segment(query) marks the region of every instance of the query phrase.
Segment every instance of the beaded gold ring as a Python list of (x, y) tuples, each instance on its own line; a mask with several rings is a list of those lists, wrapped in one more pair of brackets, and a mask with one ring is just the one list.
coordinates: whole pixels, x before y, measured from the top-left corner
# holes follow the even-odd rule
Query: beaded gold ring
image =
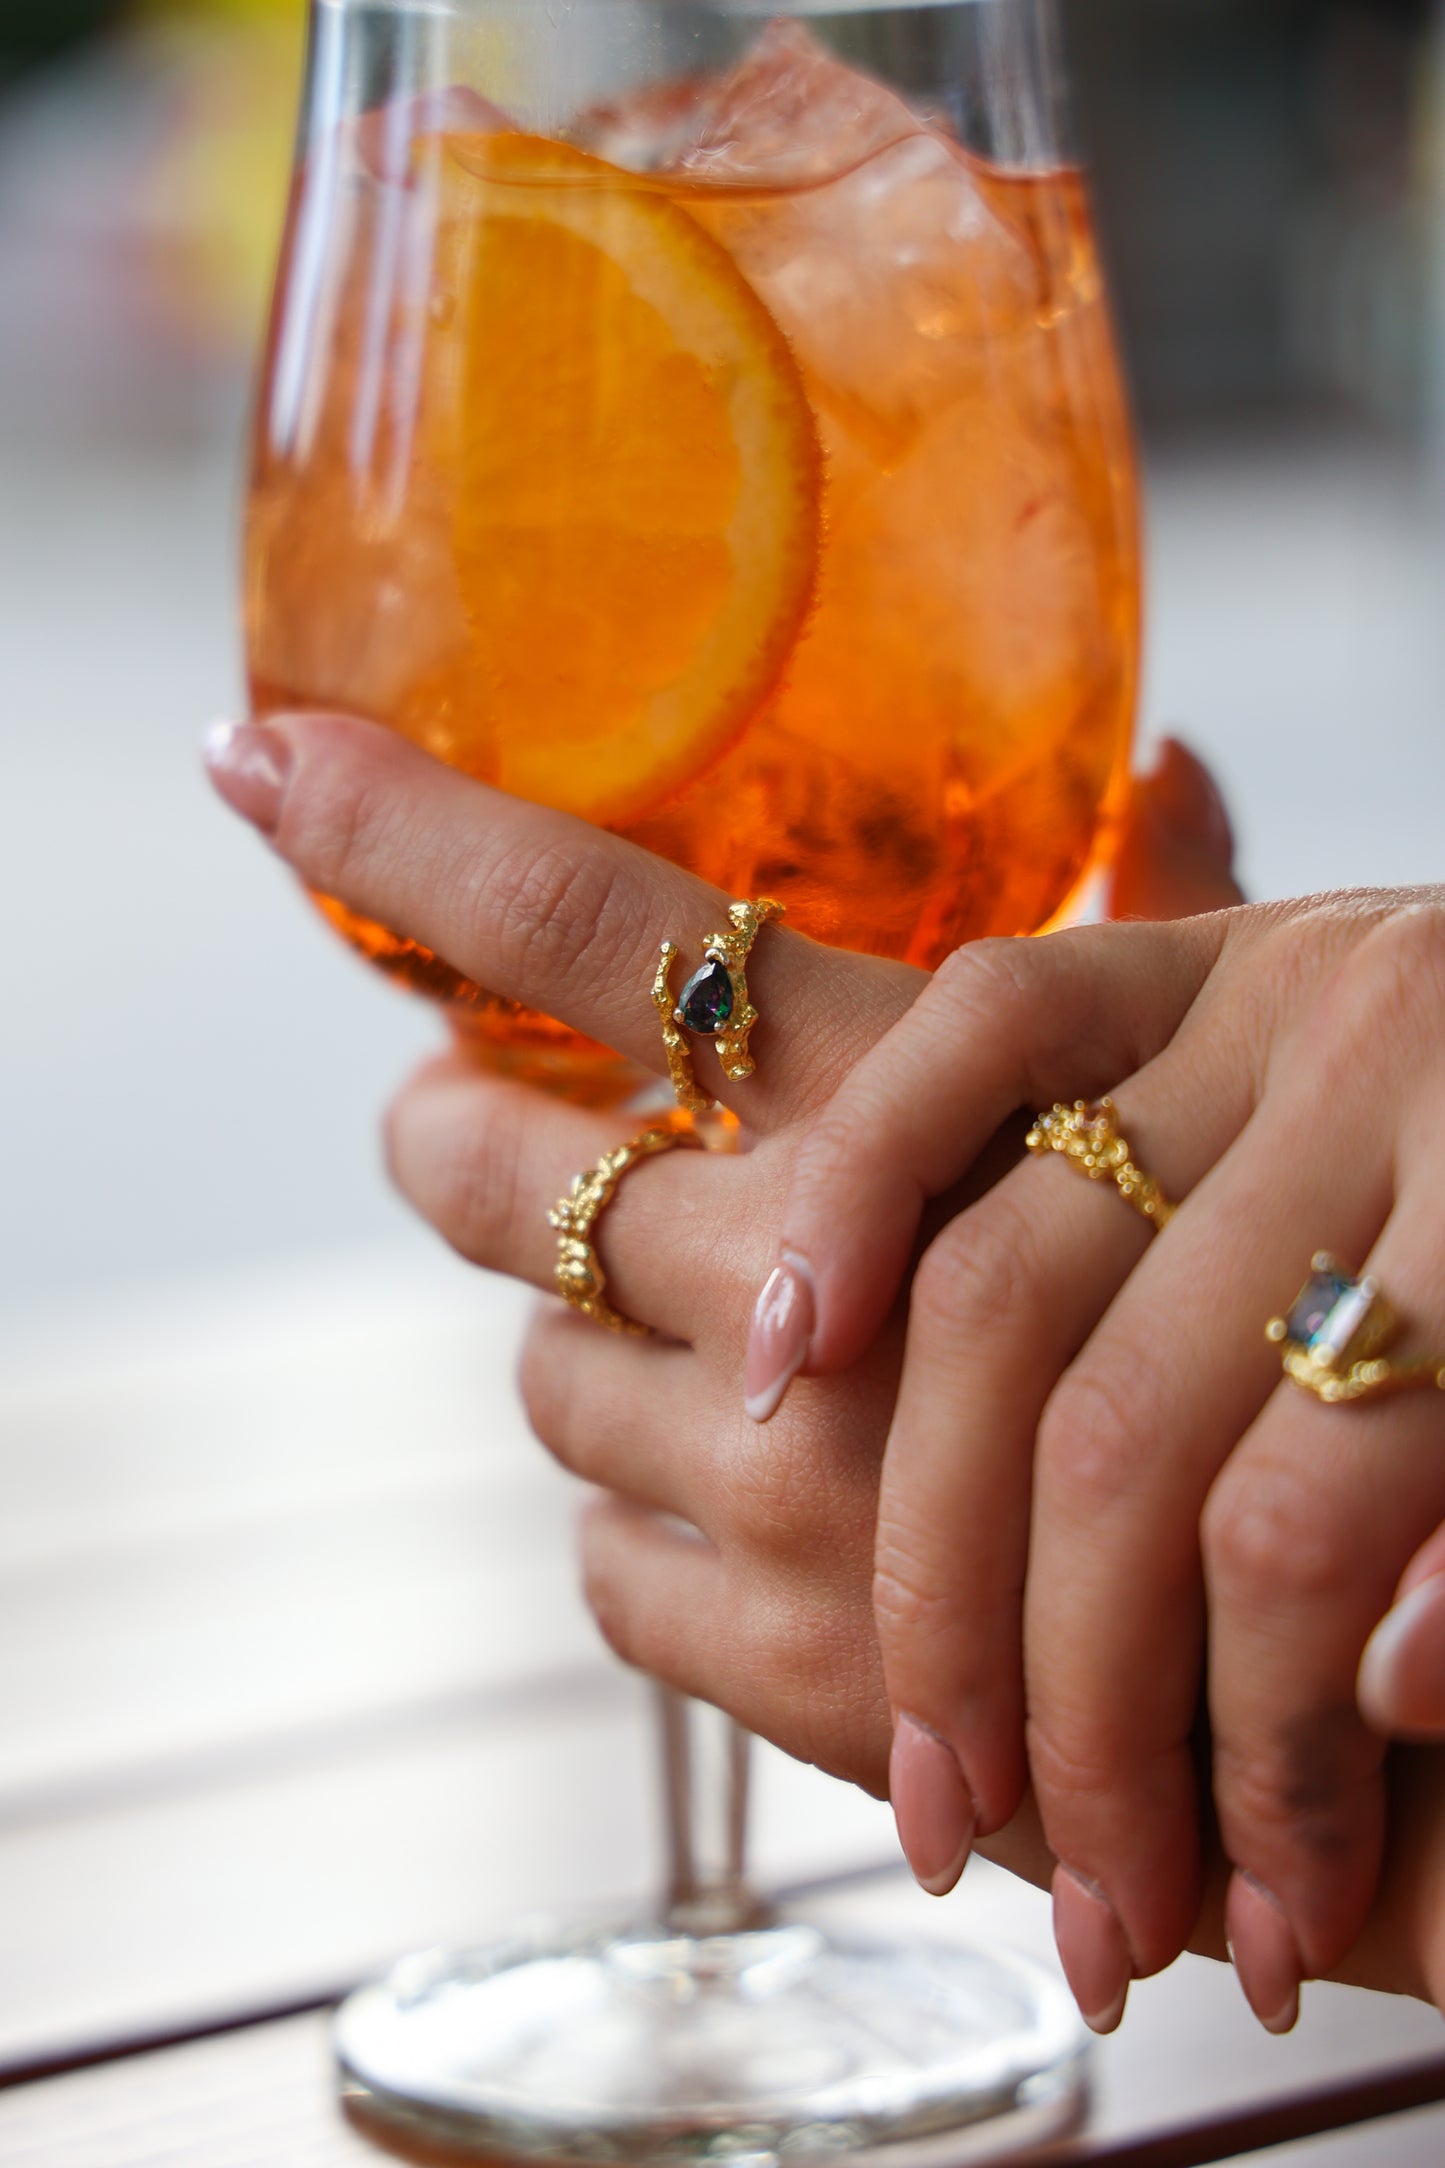
[(1077, 1101), (1071, 1106), (1060, 1104), (1038, 1115), (1025, 1140), (1029, 1153), (1042, 1157), (1054, 1152), (1063, 1155), (1069, 1165), (1093, 1181), (1111, 1181), (1126, 1202), (1157, 1229), (1165, 1226), (1176, 1210), (1154, 1177), (1135, 1164), (1130, 1146), (1118, 1127), (1117, 1109), (1107, 1096), (1097, 1102)]
[(548, 1222), (558, 1235), (558, 1251), (554, 1274), (554, 1287), (570, 1307), (612, 1332), (637, 1337), (647, 1336), (651, 1329), (622, 1315), (605, 1298), (607, 1278), (592, 1239), (598, 1220), (615, 1195), (623, 1176), (644, 1160), (679, 1147), (703, 1147), (704, 1142), (689, 1117), (679, 1112), (667, 1116), (603, 1156), (594, 1168), (575, 1177), (569, 1191), (548, 1213)]

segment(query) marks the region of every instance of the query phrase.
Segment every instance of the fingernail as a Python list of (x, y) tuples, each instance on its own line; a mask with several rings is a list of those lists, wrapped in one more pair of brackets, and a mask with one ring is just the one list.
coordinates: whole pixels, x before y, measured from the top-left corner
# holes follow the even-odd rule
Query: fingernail
[(206, 767), (221, 797), (235, 811), (269, 837), (275, 834), (292, 762), (291, 750), (280, 735), (262, 725), (219, 721), (208, 730), (203, 749)]
[(1438, 1735), (1445, 1732), (1445, 1576), (1432, 1577), (1406, 1593), (1376, 1627), (1364, 1651), (1357, 1675), (1357, 1701), (1368, 1724), (1386, 1734)]
[(1118, 1917), (1100, 1888), (1062, 1864), (1055, 1872), (1052, 1888), (1054, 1934), (1062, 1967), (1085, 2022), (1094, 2033), (1107, 2034), (1115, 2030), (1122, 2018), (1133, 1973), (1131, 1954)]
[(977, 1820), (973, 1802), (954, 1752), (942, 1738), (906, 1714), (896, 1724), (890, 1760), (890, 1796), (902, 1848), (916, 1880), (928, 1894), (943, 1897), (955, 1887), (968, 1860)]
[(1276, 1898), (1252, 1875), (1236, 1870), (1231, 1880), (1226, 1900), (1226, 1933), (1236, 1972), (1253, 2013), (1267, 2031), (1278, 2036), (1291, 2031), (1298, 2018), (1302, 1967), (1294, 1934)]
[(754, 1423), (765, 1423), (776, 1413), (791, 1383), (806, 1362), (815, 1326), (815, 1299), (811, 1267), (797, 1254), (784, 1250), (782, 1261), (766, 1283), (755, 1308), (747, 1351), (745, 1374), (745, 1410)]

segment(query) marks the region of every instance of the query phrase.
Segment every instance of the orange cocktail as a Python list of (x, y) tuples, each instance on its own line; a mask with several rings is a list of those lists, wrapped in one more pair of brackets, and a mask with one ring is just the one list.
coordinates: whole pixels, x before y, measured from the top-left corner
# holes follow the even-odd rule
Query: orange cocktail
[[(828, 53), (807, 27), (771, 23), (730, 68), (582, 109), (561, 137), (522, 128), (474, 95), (450, 92), (351, 122), (313, 152), (298, 191), (269, 360), (248, 524), (248, 640), (256, 708), (333, 705), (383, 721), (488, 783), (575, 812), (687, 865), (731, 894), (780, 897), (794, 926), (825, 939), (929, 966), (970, 936), (1037, 930), (1063, 907), (1092, 862), (1126, 758), (1135, 694), (1139, 593), (1134, 462), (1082, 180), (1071, 167), (1013, 172), (964, 150), (943, 125)], [(326, 906), (376, 961), (461, 1003), (500, 1050), (566, 1049), (560, 1028), (491, 1002), (421, 950)], [(325, 182), (325, 253), (307, 201)]]

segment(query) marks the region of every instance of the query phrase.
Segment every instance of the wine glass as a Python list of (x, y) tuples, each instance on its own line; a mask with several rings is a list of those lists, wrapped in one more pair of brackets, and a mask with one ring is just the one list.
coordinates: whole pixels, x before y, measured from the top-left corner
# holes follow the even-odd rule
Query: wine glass
[[(951, 0), (760, 11), (747, 0), (313, 0), (303, 126), (258, 413), (247, 523), (247, 642), (255, 712), (336, 707), (373, 718), (498, 787), (570, 810), (676, 860), (735, 896), (773, 895), (805, 933), (929, 967), (969, 937), (1036, 931), (1068, 910), (1099, 855), (1125, 775), (1135, 697), (1139, 610), (1136, 467), (1083, 180), (1071, 156), (1052, 0)], [(1002, 1954), (838, 1942), (757, 1902), (743, 1878), (747, 1743), (717, 1715), (663, 1696), (673, 1868), (665, 1900), (634, 1924), (535, 1923), (489, 1949), (414, 1958), (343, 2007), (335, 2036), (348, 2095), (382, 2124), (488, 2154), (634, 2162), (908, 2150), (985, 2121), (991, 2146), (1072, 2112), (1083, 2070), (1078, 2016), (1056, 1980)], [(582, 1099), (619, 1101), (638, 1081), (610, 1052), (461, 978), (443, 960), (319, 896), (318, 904), (376, 964), (442, 1001), (485, 1062)]]

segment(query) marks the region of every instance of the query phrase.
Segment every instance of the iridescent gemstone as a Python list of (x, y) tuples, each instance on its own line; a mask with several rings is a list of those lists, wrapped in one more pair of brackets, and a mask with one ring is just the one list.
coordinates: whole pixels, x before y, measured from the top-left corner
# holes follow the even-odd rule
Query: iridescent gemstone
[(1362, 1283), (1333, 1270), (1315, 1270), (1287, 1316), (1287, 1337), (1317, 1356), (1340, 1359), (1358, 1334), (1372, 1305), (1373, 1293)]
[(735, 996), (732, 981), (725, 964), (713, 959), (691, 977), (683, 990), (676, 1014), (687, 1029), (699, 1035), (715, 1035), (725, 1029), (733, 1013)]

